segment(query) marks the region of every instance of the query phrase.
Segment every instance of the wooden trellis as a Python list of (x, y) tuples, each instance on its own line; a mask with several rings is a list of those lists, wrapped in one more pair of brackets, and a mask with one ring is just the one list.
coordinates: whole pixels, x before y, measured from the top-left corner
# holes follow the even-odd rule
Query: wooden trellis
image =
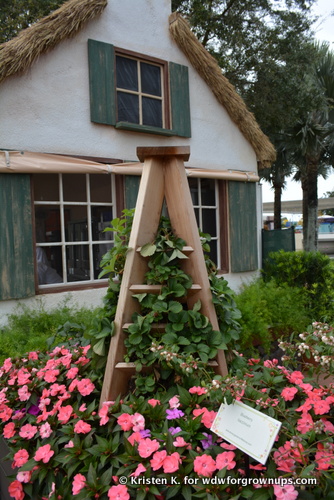
[[(144, 163), (132, 228), (115, 318), (115, 332), (112, 338), (105, 373), (101, 396), (101, 402), (115, 400), (119, 394), (125, 394), (127, 390), (129, 379), (135, 372), (134, 363), (124, 363), (124, 356), (126, 352), (124, 342), (125, 334), (122, 330), (130, 324), (133, 313), (140, 310), (140, 304), (131, 295), (141, 293), (160, 293), (161, 285), (150, 285), (144, 284), (144, 276), (148, 269), (146, 260), (138, 250), (143, 245), (154, 241), (158, 229), (164, 200), (167, 206), (172, 228), (174, 234), (183, 239), (188, 245), (184, 250), (189, 259), (183, 259), (181, 265), (183, 270), (192, 277), (193, 285), (188, 291), (187, 302), (190, 309), (199, 299), (202, 305), (201, 312), (208, 317), (214, 330), (219, 330), (218, 321), (212, 299), (211, 291), (196, 219), (184, 166), (184, 162), (189, 159), (190, 152), (189, 147), (138, 147), (137, 152), (139, 160)], [(227, 375), (227, 367), (224, 352), (219, 349), (215, 364), (215, 371), (222, 375)]]

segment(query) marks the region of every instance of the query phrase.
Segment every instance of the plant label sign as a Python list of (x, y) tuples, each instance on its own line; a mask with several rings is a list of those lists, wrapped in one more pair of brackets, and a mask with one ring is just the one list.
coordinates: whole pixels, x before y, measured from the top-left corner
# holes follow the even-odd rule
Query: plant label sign
[(266, 415), (236, 400), (232, 405), (222, 404), (212, 425), (211, 430), (218, 435), (264, 465), (266, 462), (276, 437), (281, 426), (281, 422)]

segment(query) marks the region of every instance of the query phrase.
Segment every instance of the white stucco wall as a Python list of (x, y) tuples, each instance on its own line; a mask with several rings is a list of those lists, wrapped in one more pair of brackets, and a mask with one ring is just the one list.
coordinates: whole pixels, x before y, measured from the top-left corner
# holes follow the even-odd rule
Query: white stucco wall
[[(41, 56), (25, 75), (9, 78), (0, 86), (0, 148), (118, 158), (128, 160), (136, 160), (136, 146), (189, 145), (191, 152), (189, 166), (199, 167), (256, 171), (257, 166), (254, 151), (213, 95), (211, 91), (192, 67), (169, 34), (169, 15), (171, 11), (171, 0), (123, 0), (119, 2), (110, 1), (100, 17), (90, 22), (75, 38), (63, 42), (49, 53)], [(112, 127), (91, 123), (90, 118), (87, 41), (90, 38), (155, 57), (189, 66), (192, 137), (188, 139), (176, 137), (171, 138), (116, 130)]]

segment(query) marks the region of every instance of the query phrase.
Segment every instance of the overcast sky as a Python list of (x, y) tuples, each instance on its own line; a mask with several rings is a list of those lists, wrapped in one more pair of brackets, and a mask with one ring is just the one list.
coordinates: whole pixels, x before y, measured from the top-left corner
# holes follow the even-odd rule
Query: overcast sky
[[(315, 26), (316, 34), (317, 39), (330, 42), (333, 50), (334, 50), (334, 4), (333, 0), (318, 0), (313, 9), (313, 13), (322, 17)], [(302, 190), (299, 183), (289, 180), (287, 183), (287, 188), (283, 191), (282, 198), (283, 201), (302, 199)], [(325, 192), (334, 190), (334, 173), (325, 180), (321, 177), (318, 178), (318, 198), (322, 197)], [(267, 182), (262, 183), (263, 202), (267, 202), (274, 201), (274, 193)]]

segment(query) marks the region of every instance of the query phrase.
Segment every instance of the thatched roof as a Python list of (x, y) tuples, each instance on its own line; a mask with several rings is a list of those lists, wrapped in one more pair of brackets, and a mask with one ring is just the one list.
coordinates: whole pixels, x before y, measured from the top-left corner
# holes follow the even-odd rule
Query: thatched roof
[(26, 29), (21, 31), (14, 39), (0, 45), (0, 82), (6, 78), (15, 74), (27, 71), (30, 67), (38, 58), (42, 54), (53, 48), (63, 40), (72, 37), (82, 29), (83, 25), (101, 13), (107, 4), (107, 0), (69, 0), (63, 4), (60, 8), (35, 23)]
[(222, 71), (217, 62), (203, 46), (193, 33), (190, 28), (186, 20), (178, 13), (173, 13), (170, 17), (170, 31), (175, 41), (179, 47), (184, 53), (194, 68), (210, 88), (218, 101), (226, 110), (232, 120), (252, 146), (256, 154), (260, 168), (268, 167), (275, 161), (276, 155), (275, 149), (268, 138), (261, 130), (253, 114), (248, 110), (244, 101), (239, 95), (234, 87), (222, 73)]

